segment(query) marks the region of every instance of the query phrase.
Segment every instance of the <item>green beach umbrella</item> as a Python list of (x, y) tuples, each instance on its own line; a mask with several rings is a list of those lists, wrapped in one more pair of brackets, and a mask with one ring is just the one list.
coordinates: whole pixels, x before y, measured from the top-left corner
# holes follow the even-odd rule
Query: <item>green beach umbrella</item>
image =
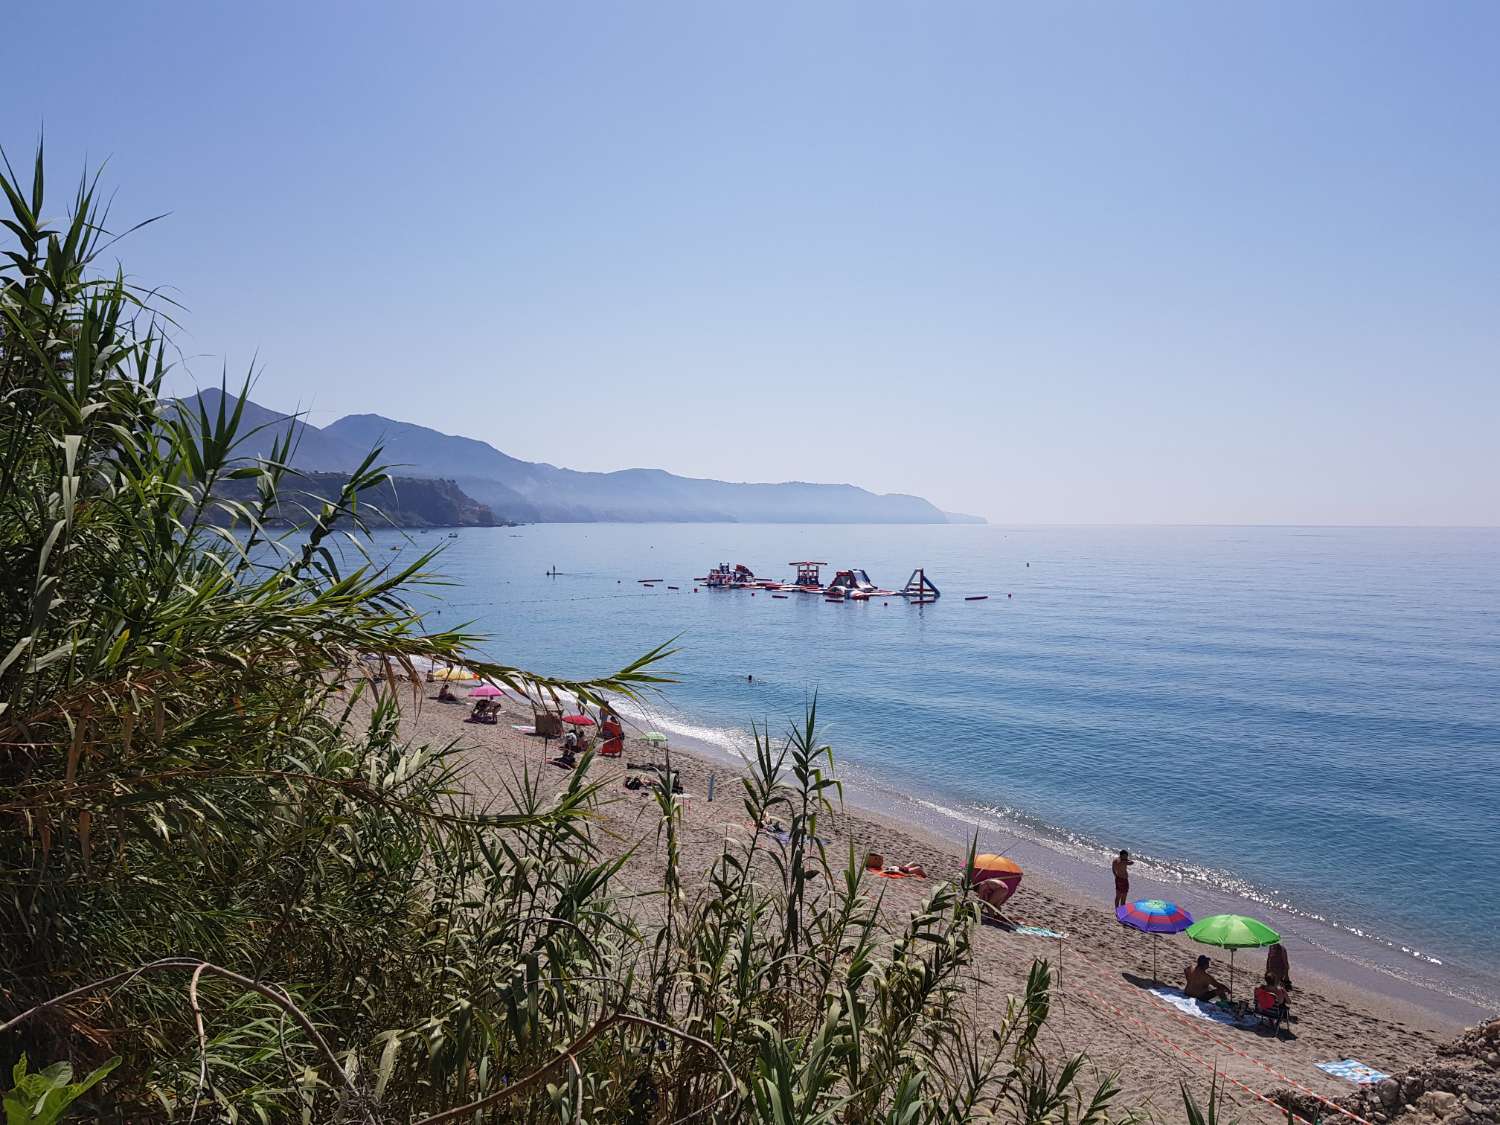
[(1259, 948), (1274, 944), (1282, 940), (1278, 932), (1256, 919), (1243, 915), (1225, 914), (1210, 916), (1199, 920), (1186, 930), (1186, 934), (1190, 939), (1199, 943), (1229, 949), (1231, 956), (1231, 971), (1230, 992), (1232, 997), (1234, 973), (1234, 952), (1240, 948)]
[(666, 735), (656, 731), (650, 731), (642, 735), (642, 740), (651, 743), (666, 743), (668, 740)]

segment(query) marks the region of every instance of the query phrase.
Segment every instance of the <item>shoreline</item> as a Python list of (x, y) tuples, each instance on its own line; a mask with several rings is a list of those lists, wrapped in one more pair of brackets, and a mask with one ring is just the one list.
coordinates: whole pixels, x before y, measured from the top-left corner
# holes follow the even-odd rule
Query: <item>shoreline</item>
[[(1316, 977), (1328, 991), (1351, 990), (1423, 1013), (1424, 1027), (1449, 1033), (1500, 1013), (1500, 1003), (1480, 993), (1462, 994), (1374, 960), (1383, 952), (1392, 960), (1411, 951), (1394, 942), (1257, 895), (1253, 879), (1236, 879), (1239, 890), (1184, 875), (1179, 868), (1138, 856), (1131, 880), (1131, 898), (1190, 899), (1182, 903), (1199, 916), (1228, 912), (1259, 915), (1281, 933), (1301, 976)], [(1112, 854), (1096, 844), (1041, 831), (1017, 817), (991, 812), (987, 820), (952, 808), (922, 793), (900, 791), (863, 772), (851, 783), (845, 761), (840, 769), (845, 804), (855, 813), (925, 837), (932, 847), (962, 854), (976, 832), (980, 851), (1005, 854), (1021, 863), (1032, 886), (1040, 878), (1049, 891), (1079, 907), (1108, 912), (1114, 889), (1108, 866)], [(673, 718), (663, 725), (671, 731), (674, 744), (738, 774), (742, 767), (739, 749), (701, 733), (718, 729)], [(628, 723), (646, 729), (668, 717), (626, 705), (620, 709)], [(1420, 954), (1412, 954), (1413, 969), (1446, 965)]]
[[(1425, 1061), (1462, 1024), (1453, 1017), (1320, 972), (1292, 947), (1294, 1021), (1277, 1036), (1184, 1013), (1150, 992), (1153, 945), (1162, 986), (1177, 982), (1183, 965), (1204, 950), (1213, 956), (1215, 974), (1227, 981), (1229, 961), (1179, 935), (1155, 939), (1118, 925), (1101, 894), (1086, 894), (1028, 856), (1024, 882), (1005, 912), (1014, 925), (1048, 927), (1066, 935), (1061, 940), (985, 925), (977, 929), (969, 993), (981, 1011), (1002, 1012), (1008, 999), (1021, 991), (1033, 958), (1054, 962), (1054, 1015), (1047, 1033), (1059, 1055), (1084, 1050), (1098, 1069), (1119, 1072), (1124, 1105), (1180, 1116), (1180, 1083), (1202, 1096), (1217, 1074), (1231, 1083), (1230, 1099), (1241, 1108), (1286, 1117), (1263, 1101), (1282, 1088), (1325, 1099), (1348, 1097), (1359, 1088), (1316, 1069), (1319, 1061), (1354, 1058), (1391, 1074)], [(466, 748), (465, 788), (481, 803), (504, 799), (505, 788), (526, 773), (548, 793), (560, 788), (572, 774), (547, 764), (557, 745), (510, 729), (532, 717), (527, 704), (507, 698), (500, 724), (467, 724), (468, 706), (431, 703), (427, 684), (413, 706), (401, 708), (404, 737), (437, 745), (456, 740)], [(964, 848), (911, 818), (864, 807), (858, 793), (850, 793), (826, 826), (820, 825), (835, 870), (874, 849), (890, 863), (922, 863), (928, 879), (863, 879), (868, 894), (878, 896), (887, 927), (898, 926), (938, 883), (962, 876)], [(753, 834), (740, 803), (737, 763), (727, 754), (674, 735), (669, 752), (686, 790), (680, 839), (682, 869), (690, 894), (726, 844), (743, 843)], [(652, 749), (628, 722), (625, 759), (593, 759), (589, 778), (602, 783), (598, 839), (607, 855), (631, 855), (617, 877), (623, 894), (650, 896), (659, 886), (663, 865), (653, 800), (623, 788), (628, 763), (650, 761)], [(1236, 961), (1235, 992), (1242, 997), (1263, 960), (1263, 951), (1249, 950)], [(717, 780), (715, 800), (707, 801), (709, 775)]]

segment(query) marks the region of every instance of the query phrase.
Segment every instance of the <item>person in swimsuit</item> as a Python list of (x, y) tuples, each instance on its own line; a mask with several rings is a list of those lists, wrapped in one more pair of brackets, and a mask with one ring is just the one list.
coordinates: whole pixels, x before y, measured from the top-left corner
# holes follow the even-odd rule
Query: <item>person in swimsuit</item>
[(1116, 908), (1126, 904), (1129, 892), (1129, 878), (1128, 869), (1133, 863), (1128, 850), (1121, 849), (1117, 858), (1111, 863), (1115, 886), (1115, 897), (1114, 904)]
[(1210, 1000), (1219, 999), (1228, 1000), (1230, 996), (1228, 989), (1214, 978), (1209, 971), (1210, 959), (1205, 955), (1200, 955), (1194, 965), (1188, 966), (1184, 973), (1185, 979), (1184, 994), (1192, 999)]
[(1277, 1005), (1286, 1005), (1288, 1001), (1288, 992), (1273, 973), (1267, 972), (1265, 976), (1265, 981), (1260, 991), (1269, 993)]
[(1003, 880), (992, 878), (981, 881), (974, 886), (974, 891), (981, 904), (981, 921), (997, 922), (1002, 918), (1001, 909), (1014, 890), (1014, 885)]
[(1269, 947), (1266, 964), (1266, 973), (1268, 980), (1273, 978), (1278, 985), (1287, 989), (1291, 988), (1291, 982), (1289, 976), (1289, 959), (1284, 946), (1278, 942)]

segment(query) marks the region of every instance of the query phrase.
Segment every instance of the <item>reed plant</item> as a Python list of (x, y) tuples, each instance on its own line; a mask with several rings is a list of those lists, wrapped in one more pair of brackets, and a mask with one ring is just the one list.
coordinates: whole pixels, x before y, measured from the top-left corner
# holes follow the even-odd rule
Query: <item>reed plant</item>
[[(636, 695), (664, 682), (661, 648), (596, 681), (555, 681), (476, 656), (479, 639), (460, 630), (432, 632), (406, 599), (437, 579), (432, 553), (394, 566), (368, 552), (366, 494), (388, 479), (375, 449), (334, 500), (309, 502), (301, 531), (276, 530), (269, 516), (297, 498), (290, 431), (263, 456), (244, 456), (243, 392), (191, 410), (164, 397), (175, 306), (101, 263), (114, 242), (96, 178), (81, 181), (60, 218), (49, 218), (41, 148), (27, 183), (5, 163), (8, 241), (0, 271), (0, 979), (0, 1073), (15, 1076), (5, 1105), (107, 1121), (500, 1122), (1106, 1122), (1117, 1087), (1080, 1057), (1040, 1047), (1052, 983), (1044, 962), (998, 1018), (983, 1019), (965, 999), (977, 913), (967, 884), (939, 883), (918, 910), (892, 920), (854, 853), (832, 857), (823, 836), (840, 794), (814, 705), (784, 737), (758, 728), (740, 799), (751, 824), (784, 823), (785, 840), (726, 843), (707, 874), (681, 870), (682, 809), (668, 769), (655, 787), (654, 828), (638, 843), (663, 855), (661, 884), (644, 896), (621, 885), (624, 856), (604, 847), (590, 757), (551, 795), (523, 771), (499, 800), (480, 804), (463, 786), (464, 749), (405, 740), (399, 716), (426, 661), (462, 662), (493, 681), (596, 698)], [(226, 499), (225, 480), (254, 480), (254, 501)]]

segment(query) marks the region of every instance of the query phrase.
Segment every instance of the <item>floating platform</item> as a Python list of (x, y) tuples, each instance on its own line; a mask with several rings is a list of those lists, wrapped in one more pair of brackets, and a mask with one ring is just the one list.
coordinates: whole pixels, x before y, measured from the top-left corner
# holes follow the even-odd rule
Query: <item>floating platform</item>
[(923, 603), (934, 600), (941, 596), (938, 589), (925, 574), (925, 569), (919, 568), (914, 570), (906, 585), (901, 592), (901, 596)]

